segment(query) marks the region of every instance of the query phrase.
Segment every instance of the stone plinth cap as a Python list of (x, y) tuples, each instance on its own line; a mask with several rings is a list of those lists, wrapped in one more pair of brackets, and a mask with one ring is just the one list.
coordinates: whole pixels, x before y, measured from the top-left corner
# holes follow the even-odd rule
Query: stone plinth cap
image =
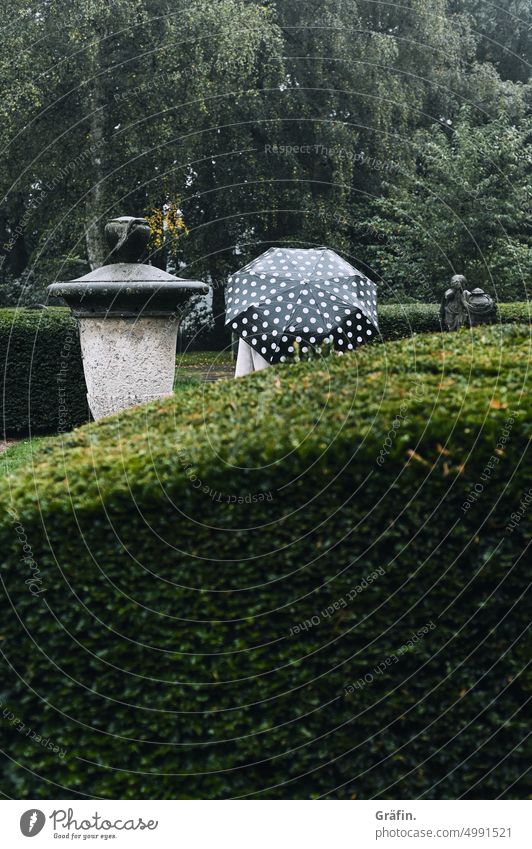
[(111, 250), (111, 257), (122, 260), (130, 256), (133, 261), (120, 261), (105, 265), (79, 278), (66, 282), (57, 282), (47, 287), (51, 296), (65, 299), (75, 317), (103, 317), (170, 316), (175, 312), (179, 313), (193, 295), (208, 294), (209, 286), (201, 281), (179, 278), (156, 267), (135, 261), (147, 244), (151, 231), (144, 218), (122, 217), (109, 222), (106, 228), (106, 234)]
[(149, 316), (165, 316), (170, 315), (189, 300), (192, 295), (208, 294), (209, 286), (202, 282), (179, 278), (153, 266), (131, 263), (117, 263), (101, 267), (80, 278), (67, 282), (57, 282), (47, 288), (51, 296), (64, 298), (75, 317), (112, 316), (116, 317)]

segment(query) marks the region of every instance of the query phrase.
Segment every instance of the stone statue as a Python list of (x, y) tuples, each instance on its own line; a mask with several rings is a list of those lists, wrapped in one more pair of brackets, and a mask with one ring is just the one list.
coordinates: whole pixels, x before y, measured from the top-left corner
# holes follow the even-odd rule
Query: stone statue
[(497, 308), (492, 298), (480, 288), (476, 288), (470, 293), (464, 293), (464, 301), (468, 314), (469, 322), (470, 326), (493, 323), (497, 317)]
[(446, 290), (442, 299), (440, 310), (440, 318), (442, 326), (445, 330), (452, 331), (460, 329), (463, 325), (467, 323), (468, 313), (466, 302), (470, 294), (464, 287), (466, 283), (466, 278), (462, 275), (454, 275), (451, 280), (450, 284), (450, 288)]
[(105, 225), (105, 233), (110, 251), (111, 262), (128, 263), (137, 262), (144, 256), (151, 233), (147, 220), (139, 217), (124, 216), (112, 220)]

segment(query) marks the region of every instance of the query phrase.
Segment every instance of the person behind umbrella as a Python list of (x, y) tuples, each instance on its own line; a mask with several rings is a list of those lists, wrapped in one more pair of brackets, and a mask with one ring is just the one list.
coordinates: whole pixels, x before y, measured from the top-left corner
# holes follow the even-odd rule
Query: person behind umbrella
[(270, 364), (291, 361), (298, 350), (304, 355), (328, 338), (338, 354), (353, 350), (359, 345), (372, 340), (378, 334), (376, 285), (332, 250), (323, 247), (310, 249), (271, 248), (230, 277), (226, 295), (226, 321), (240, 337), (236, 376), (263, 368)]
[(235, 372), (235, 377), (243, 376), (253, 372), (261, 370), (271, 365), (258, 351), (253, 349), (243, 338), (239, 338), (239, 342)]

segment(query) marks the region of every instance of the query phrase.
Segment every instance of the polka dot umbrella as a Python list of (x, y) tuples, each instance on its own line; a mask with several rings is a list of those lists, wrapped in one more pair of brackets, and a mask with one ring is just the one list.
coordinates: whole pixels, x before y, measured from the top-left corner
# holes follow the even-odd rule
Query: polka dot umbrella
[(307, 353), (309, 348), (327, 339), (331, 340), (336, 350), (342, 352), (351, 350), (373, 338), (378, 333), (376, 285), (332, 250), (325, 248), (301, 249), (271, 248), (230, 277), (226, 294), (226, 321), (237, 334), (271, 363), (284, 362), (294, 353), (294, 342), (300, 343), (302, 352)]

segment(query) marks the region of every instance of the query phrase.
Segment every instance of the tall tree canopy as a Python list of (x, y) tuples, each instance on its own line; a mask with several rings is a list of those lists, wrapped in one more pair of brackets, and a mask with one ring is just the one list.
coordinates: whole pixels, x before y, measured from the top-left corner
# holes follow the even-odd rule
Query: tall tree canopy
[(0, 298), (3, 302), (42, 299), (45, 284), (106, 261), (102, 232), (106, 218), (121, 214), (176, 215), (183, 225), (172, 231), (172, 244), (160, 240), (152, 261), (176, 266), (182, 275), (202, 275), (214, 284), (214, 308), (220, 325), (223, 321), (223, 284), (229, 273), (272, 243), (325, 244), (344, 252), (378, 279), (382, 297), (438, 298), (450, 272), (464, 270), (488, 286), (496, 277), (498, 298), (522, 297), (531, 267), (531, 244), (527, 218), (530, 208), (530, 2), (510, 0), (504, 8), (478, 0), (409, 0), (397, 5), (369, 0), (193, 0), (188, 5), (171, 0), (14, 0), (0, 9), (1, 55), (0, 143), (2, 147), (0, 229)]

